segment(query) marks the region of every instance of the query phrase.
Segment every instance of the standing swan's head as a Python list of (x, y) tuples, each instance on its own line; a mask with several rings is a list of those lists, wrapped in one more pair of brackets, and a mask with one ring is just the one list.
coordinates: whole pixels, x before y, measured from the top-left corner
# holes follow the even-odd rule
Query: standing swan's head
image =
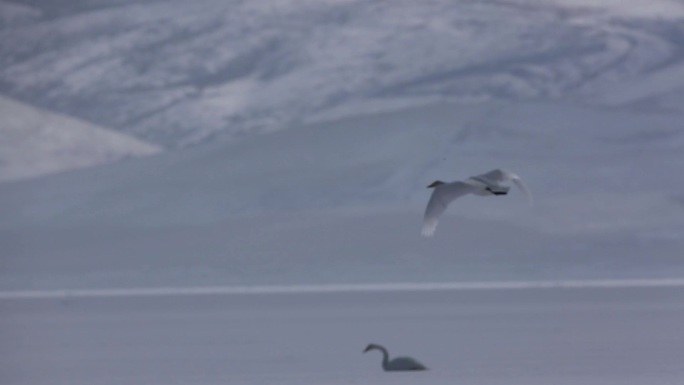
[(426, 187), (429, 188), (435, 188), (441, 185), (447, 184), (446, 183), (439, 180), (438, 180), (436, 181), (435, 181)]

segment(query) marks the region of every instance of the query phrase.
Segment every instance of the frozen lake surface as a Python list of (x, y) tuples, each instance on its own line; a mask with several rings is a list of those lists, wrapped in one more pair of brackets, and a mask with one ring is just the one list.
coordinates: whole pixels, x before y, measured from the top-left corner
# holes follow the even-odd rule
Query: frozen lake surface
[[(636, 287), (623, 286), (608, 288), (560, 288), (465, 290), (374, 290), (317, 292), (312, 290), (297, 293), (221, 294), (106, 295), (0, 300), (0, 328), (2, 336), (0, 379), (3, 384), (369, 384), (655, 384), (677, 384), (684, 378), (684, 333), (684, 286)], [(381, 371), (379, 353), (360, 353), (369, 341), (386, 345), (392, 355), (411, 355), (427, 365), (430, 371), (413, 373), (386, 373)]]

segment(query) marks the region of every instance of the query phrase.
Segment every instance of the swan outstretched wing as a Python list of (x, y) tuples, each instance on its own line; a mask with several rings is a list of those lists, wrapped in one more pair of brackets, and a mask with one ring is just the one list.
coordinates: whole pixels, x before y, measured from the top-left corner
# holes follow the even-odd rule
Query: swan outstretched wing
[(516, 177), (513, 173), (500, 169), (495, 169), (480, 175), (473, 176), (473, 178), (486, 181), (492, 184), (496, 184), (497, 185), (503, 182), (510, 181), (514, 175)]
[(486, 173), (473, 177), (474, 179), (488, 181), (494, 184), (499, 184), (506, 181), (510, 181), (514, 183), (526, 196), (531, 206), (533, 203), (532, 194), (527, 186), (517, 174), (504, 170), (500, 169), (496, 169)]
[(459, 181), (442, 185), (435, 188), (431, 196), (425, 211), (424, 220), (421, 235), (428, 237), (434, 235), (440, 216), (444, 213), (450, 203), (457, 198), (472, 192), (476, 187), (464, 182)]
[(521, 178), (514, 174), (511, 174), (511, 181), (526, 195), (530, 205), (531, 207), (533, 204), (533, 200), (532, 195), (530, 191), (526, 185), (522, 180)]

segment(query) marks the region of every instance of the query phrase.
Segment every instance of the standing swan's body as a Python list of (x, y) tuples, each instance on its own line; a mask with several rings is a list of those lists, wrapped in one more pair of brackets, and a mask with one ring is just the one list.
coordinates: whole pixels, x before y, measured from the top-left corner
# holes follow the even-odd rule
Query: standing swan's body
[(386, 371), (413, 371), (428, 370), (425, 366), (413, 358), (409, 357), (397, 357), (391, 360), (389, 358), (389, 354), (386, 348), (380, 345), (376, 344), (370, 344), (365, 348), (364, 353), (365, 353), (371, 350), (380, 350), (383, 355), (382, 368)]
[(436, 229), (439, 218), (453, 200), (470, 193), (481, 196), (506, 195), (509, 191), (511, 187), (501, 185), (502, 182), (511, 181), (526, 194), (531, 206), (532, 202), (532, 197), (528, 188), (516, 174), (498, 169), (496, 169), (481, 175), (473, 176), (463, 181), (458, 181), (447, 183), (440, 181), (435, 181), (427, 187), (434, 189), (425, 211), (422, 235), (429, 237), (433, 235)]

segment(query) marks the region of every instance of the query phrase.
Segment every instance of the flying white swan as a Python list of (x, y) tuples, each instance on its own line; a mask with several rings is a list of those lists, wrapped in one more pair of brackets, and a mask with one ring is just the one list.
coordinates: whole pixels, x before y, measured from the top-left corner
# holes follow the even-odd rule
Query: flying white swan
[(415, 371), (428, 370), (425, 366), (413, 358), (409, 357), (397, 357), (389, 361), (389, 355), (387, 349), (380, 345), (376, 344), (369, 344), (363, 352), (365, 353), (372, 350), (380, 350), (383, 355), (382, 368), (386, 371)]
[(447, 183), (438, 180), (426, 187), (434, 189), (425, 211), (424, 220), (421, 235), (428, 237), (432, 236), (436, 229), (440, 215), (446, 210), (448, 205), (454, 200), (469, 193), (482, 196), (501, 195), (506, 195), (509, 191), (511, 187), (501, 185), (502, 182), (511, 181), (521, 190), (525, 193), (531, 206), (532, 204), (532, 196), (528, 188), (516, 174), (500, 169), (495, 169), (484, 174), (471, 177), (463, 181), (458, 181)]

